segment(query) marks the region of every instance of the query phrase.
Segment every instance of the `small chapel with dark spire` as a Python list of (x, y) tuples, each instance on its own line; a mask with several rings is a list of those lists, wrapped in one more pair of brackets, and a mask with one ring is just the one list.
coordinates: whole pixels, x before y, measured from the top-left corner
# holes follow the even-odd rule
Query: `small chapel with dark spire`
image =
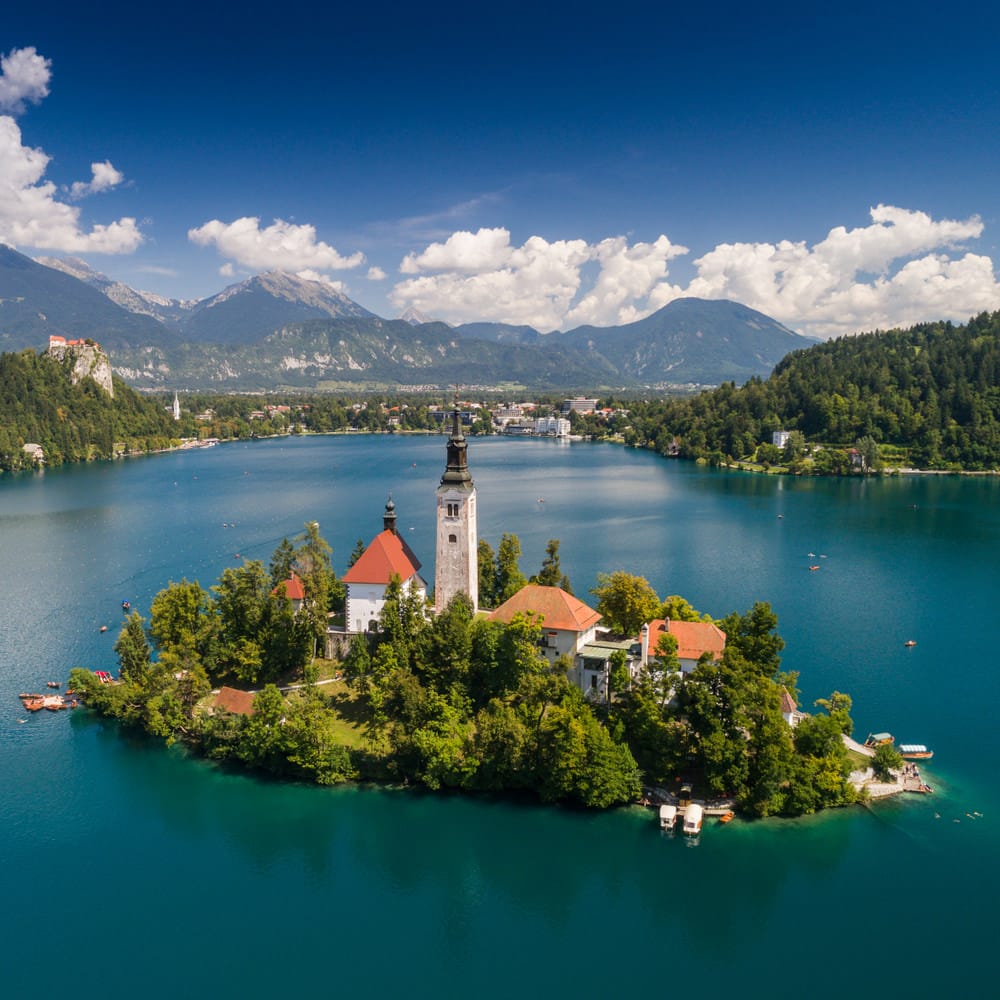
[(436, 613), (441, 613), (457, 593), (464, 593), (470, 598), (474, 612), (478, 610), (478, 548), (476, 502), (476, 492), (467, 461), (467, 442), (462, 429), (460, 412), (456, 404), (452, 417), (452, 430), (447, 446), (447, 465), (437, 490), (437, 527), (434, 598)]

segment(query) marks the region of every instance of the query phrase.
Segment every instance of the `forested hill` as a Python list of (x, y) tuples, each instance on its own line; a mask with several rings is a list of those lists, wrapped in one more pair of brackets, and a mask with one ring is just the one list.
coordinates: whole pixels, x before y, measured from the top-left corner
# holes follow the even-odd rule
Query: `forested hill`
[(914, 467), (980, 470), (1000, 468), (1000, 314), (981, 314), (962, 327), (947, 323), (922, 324), (912, 328), (840, 338), (786, 356), (767, 380), (753, 379), (740, 389), (729, 383), (690, 400), (646, 403), (632, 407), (626, 441), (653, 447), (665, 454), (677, 449), (686, 457), (748, 457), (778, 429), (801, 431), (807, 441), (845, 447), (869, 437), (882, 446), (895, 446)]
[(167, 447), (174, 429), (173, 422), (159, 403), (142, 398), (119, 379), (114, 380), (115, 395), (113, 399), (90, 378), (84, 378), (74, 385), (67, 364), (57, 359), (29, 351), (0, 354), (0, 470), (7, 471), (33, 467), (37, 462), (22, 447), (29, 443), (42, 446), (46, 466), (67, 462), (110, 458), (122, 451), (147, 451)]

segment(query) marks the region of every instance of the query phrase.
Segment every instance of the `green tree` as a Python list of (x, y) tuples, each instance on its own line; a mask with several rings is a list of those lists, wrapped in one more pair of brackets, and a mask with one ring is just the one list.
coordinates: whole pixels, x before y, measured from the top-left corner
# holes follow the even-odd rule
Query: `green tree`
[(876, 777), (882, 781), (891, 781), (893, 776), (890, 771), (900, 769), (903, 764), (903, 758), (897, 749), (891, 744), (884, 744), (876, 748), (872, 761), (873, 770)]
[(281, 542), (272, 555), (269, 568), (270, 574), (270, 584), (272, 588), (289, 579), (295, 564), (295, 551), (293, 546), (286, 536)]
[(637, 636), (643, 624), (658, 617), (661, 607), (661, 601), (645, 578), (621, 570), (608, 574), (599, 572), (597, 586), (590, 591), (597, 599), (597, 609), (603, 617), (603, 624), (616, 634), (624, 636)]
[(519, 567), (519, 560), (521, 553), (521, 545), (517, 535), (509, 533), (504, 533), (497, 551), (494, 593), (498, 605), (503, 603), (519, 591), (527, 584), (527, 580)]
[(113, 648), (119, 659), (120, 677), (139, 684), (144, 680), (150, 664), (151, 649), (147, 641), (142, 617), (136, 612), (132, 612), (127, 618)]
[(546, 546), (546, 554), (539, 573), (531, 578), (530, 582), (545, 586), (559, 587), (568, 593), (572, 594), (572, 589), (568, 577), (561, 571), (559, 555), (559, 539), (550, 539)]
[(480, 606), (487, 608), (495, 608), (498, 604), (496, 594), (496, 563), (494, 550), (485, 539), (480, 539), (477, 548), (478, 570), (478, 594)]

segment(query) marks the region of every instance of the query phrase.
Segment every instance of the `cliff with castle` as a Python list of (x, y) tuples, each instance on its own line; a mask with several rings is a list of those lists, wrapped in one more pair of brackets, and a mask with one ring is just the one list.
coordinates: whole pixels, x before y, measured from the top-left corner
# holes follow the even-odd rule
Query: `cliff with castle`
[(99, 344), (90, 339), (68, 340), (64, 337), (54, 335), (49, 338), (48, 356), (70, 365), (70, 379), (75, 386), (84, 378), (91, 378), (109, 397), (114, 398), (112, 370), (108, 356), (102, 350)]

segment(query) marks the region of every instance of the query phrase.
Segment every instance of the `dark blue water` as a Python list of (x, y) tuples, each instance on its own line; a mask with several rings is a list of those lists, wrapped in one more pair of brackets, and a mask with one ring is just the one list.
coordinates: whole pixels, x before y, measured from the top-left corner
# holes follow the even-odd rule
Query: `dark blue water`
[(677, 990), (685, 980), (709, 997), (733, 989), (751, 996), (881, 994), (922, 998), (961, 987), (991, 994), (1000, 792), (993, 767), (998, 692), (1000, 485), (996, 480), (925, 477), (877, 481), (799, 481), (716, 472), (613, 447), (506, 440), (471, 441), (482, 535), (496, 544), (503, 530), (520, 535), (526, 573), (538, 571), (547, 539), (560, 538), (563, 568), (585, 599), (598, 571), (624, 568), (718, 616), (768, 599), (779, 616), (787, 667), (800, 670), (805, 707), (835, 688), (853, 694), (857, 730), (888, 729), (901, 741), (929, 743), (938, 755), (925, 772), (938, 794), (799, 820), (707, 827), (698, 848), (661, 838), (649, 813), (637, 809), (597, 815), (496, 802), (367, 789), (321, 789), (269, 783), (224, 772), (81, 712), (25, 717), (16, 696), (77, 665), (110, 669), (122, 598), (144, 613), (157, 589), (185, 576), (209, 586), (236, 555), (267, 560), (276, 544), (316, 518), (341, 569), (356, 539), (377, 533), (387, 490), (393, 493), (403, 531), (433, 579), (434, 491), (445, 462), (442, 438), (333, 437), (269, 441), (0, 479), (0, 986), (8, 996), (71, 989), (80, 997), (219, 995), (601, 996)]

